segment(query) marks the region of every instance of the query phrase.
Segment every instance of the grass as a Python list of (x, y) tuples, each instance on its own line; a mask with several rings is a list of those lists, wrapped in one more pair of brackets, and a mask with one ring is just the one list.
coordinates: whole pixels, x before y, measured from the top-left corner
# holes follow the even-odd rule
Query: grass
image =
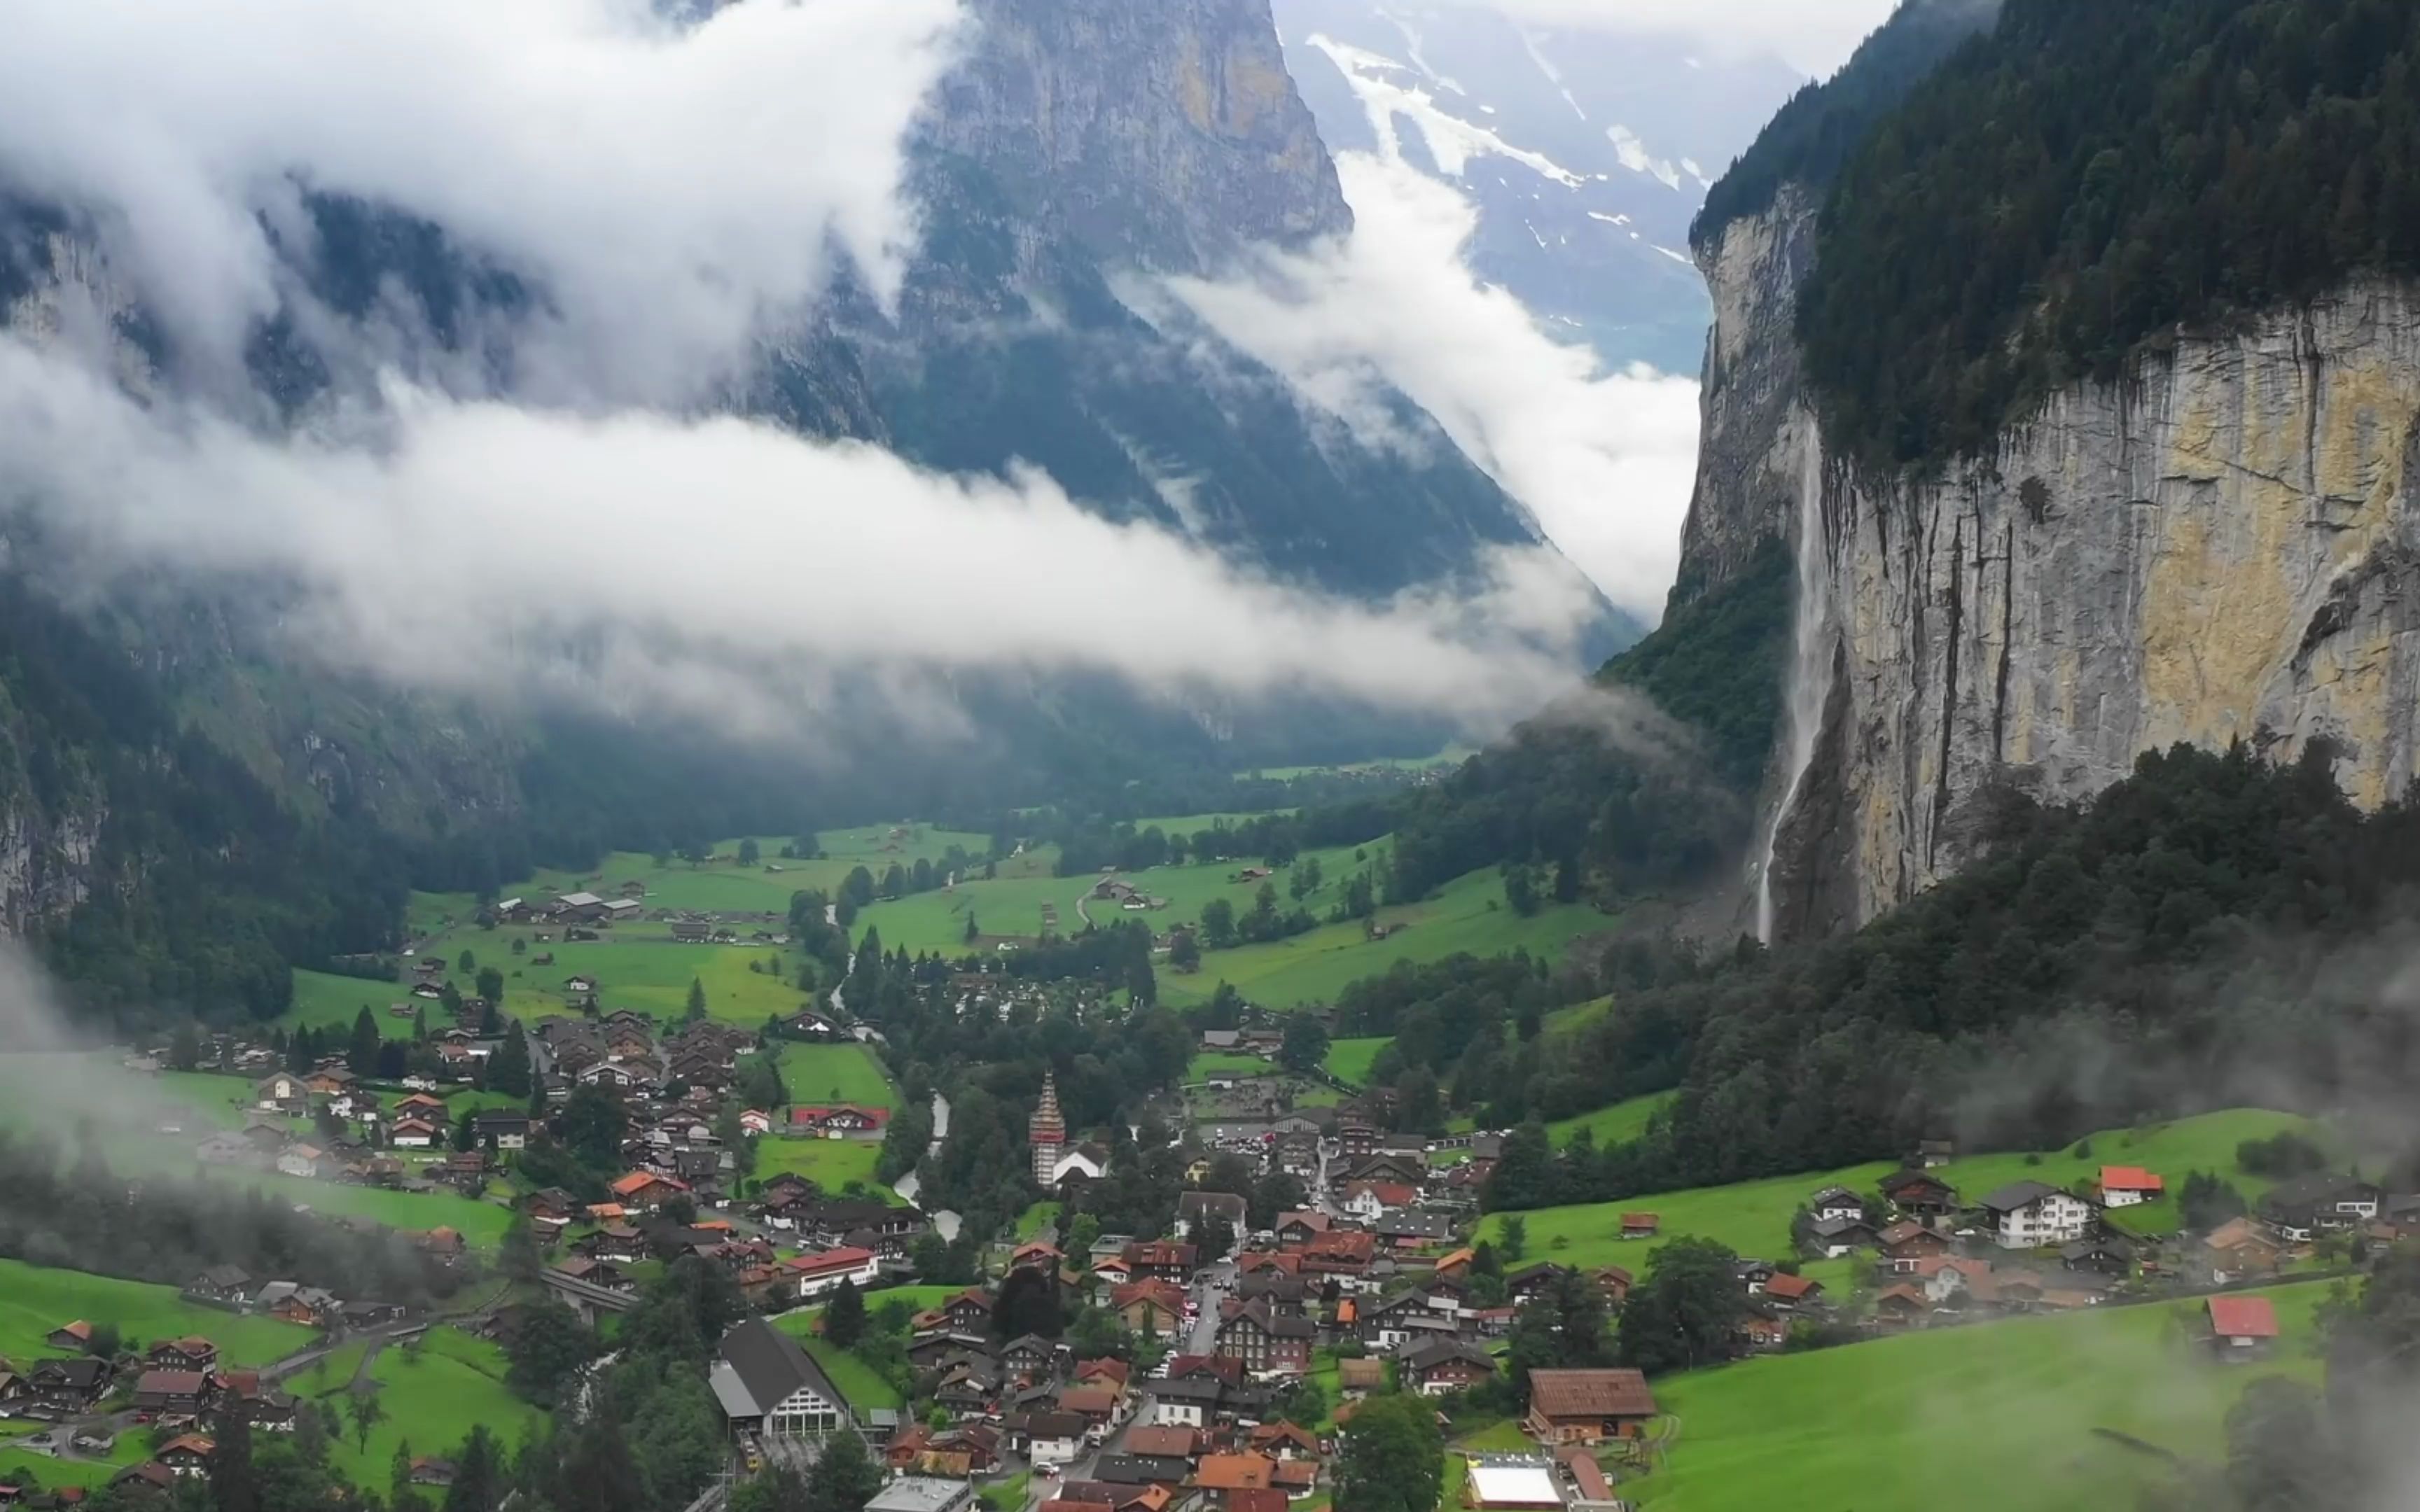
[[(1660, 1238), (1713, 1238), (1745, 1256), (1777, 1258), (1787, 1251), (1789, 1222), (1797, 1206), (1822, 1187), (1838, 1184), (1867, 1193), (1896, 1163), (1879, 1162), (1838, 1170), (1637, 1197), (1617, 1202), (1542, 1210), (1526, 1213), (1528, 1254), (1587, 1268), (1619, 1262), (1636, 1269), (1654, 1242), (1620, 1240), (1620, 1215), (1624, 1211), (1652, 1211), (1661, 1219)], [(2314, 1134), (2314, 1125), (2298, 1116), (2256, 1109), (2239, 1109), (2203, 1115), (2144, 1130), (2105, 1132), (2089, 1137), (2091, 1154), (2078, 1158), (2071, 1147), (2028, 1165), (2024, 1154), (1994, 1154), (1956, 1162), (1937, 1172), (1969, 1200), (2013, 1180), (2037, 1180), (2055, 1185), (2075, 1183), (2105, 1164), (2144, 1165), (2179, 1187), (2189, 1169), (2215, 1170), (2255, 1199), (2273, 1183), (2240, 1170), (2233, 1155), (2238, 1143), (2289, 1128)], [(2118, 1211), (2115, 1220), (2142, 1233), (2172, 1232), (2178, 1219), (2172, 1199)], [(1500, 1242), (1504, 1214), (1484, 1220), (1480, 1235)]]
[(1657, 1093), (1638, 1097), (1590, 1113), (1557, 1121), (1548, 1126), (1549, 1138), (1559, 1149), (1583, 1127), (1589, 1129), (1598, 1149), (1633, 1140), (1643, 1134), (1653, 1113), (1672, 1101), (1672, 1093)]
[(1372, 1037), (1332, 1040), (1324, 1065), (1332, 1075), (1357, 1086), (1367, 1086), (1373, 1064), (1379, 1053), (1393, 1041), (1393, 1036)]
[(901, 1103), (897, 1090), (873, 1050), (861, 1044), (813, 1044), (786, 1042), (779, 1047), (778, 1063), (792, 1103), (808, 1104), (846, 1103), (895, 1109)]
[(1189, 1083), (1198, 1083), (1215, 1074), (1229, 1074), (1245, 1077), (1276, 1075), (1279, 1069), (1272, 1062), (1258, 1056), (1234, 1052), (1205, 1051), (1195, 1053), (1188, 1064), (1185, 1079)]
[(1033, 1203), (1020, 1214), (1015, 1229), (1016, 1240), (1020, 1244), (1032, 1241), (1045, 1227), (1056, 1222), (1061, 1207), (1059, 1203), (1051, 1201)]
[(1769, 1356), (1657, 1381), (1658, 1404), (1680, 1419), (1681, 1432), (1659, 1472), (1620, 1485), (1622, 1497), (1664, 1512), (1728, 1512), (1787, 1506), (1798, 1512), (1929, 1512), (1941, 1504), (1944, 1466), (1998, 1512), (2134, 1505), (2140, 1484), (2164, 1471), (2161, 1460), (2113, 1443), (2095, 1430), (2120, 1432), (2205, 1464), (2220, 1457), (2224, 1414), (2248, 1383), (2267, 1372), (2317, 1378), (2312, 1313), (2327, 1288), (2313, 1284), (2272, 1288), (2285, 1338), (2272, 1365), (2227, 1367), (2206, 1363), (2178, 1336), (2178, 1319), (2199, 1315), (2196, 1304), (2149, 1305), (1922, 1332), (1807, 1354)]
[[(971, 915), (983, 941), (1031, 940), (1040, 933), (1045, 904), (1056, 909), (1058, 932), (1070, 935), (1084, 927), (1077, 903), (1083, 898), (1095, 924), (1141, 918), (1157, 932), (1198, 919), (1204, 903), (1225, 898), (1240, 914), (1249, 909), (1262, 882), (1233, 880), (1252, 860), (1229, 860), (1156, 868), (1119, 873), (1147, 894), (1166, 900), (1166, 908), (1130, 913), (1109, 902), (1088, 899), (1099, 873), (1057, 878), (1034, 869), (1028, 874), (969, 882), (949, 892), (937, 891), (874, 904), (860, 913), (858, 925), (877, 927), (886, 950), (904, 945), (914, 954), (928, 950), (954, 957), (968, 951), (967, 928)], [(1385, 840), (1360, 847), (1338, 847), (1304, 853), (1295, 865), (1317, 858), (1324, 884), (1302, 902), (1314, 915), (1326, 913), (1354, 872), (1377, 869), (1385, 857)], [(1273, 879), (1281, 907), (1291, 906), (1285, 871)], [(1205, 962), (1200, 993), (1205, 997), (1215, 980), (1212, 964)], [(1241, 953), (1230, 951), (1210, 957), (1212, 963)], [(1171, 979), (1163, 974), (1163, 992)]]
[(230, 1365), (250, 1366), (270, 1364), (305, 1347), (315, 1335), (308, 1329), (262, 1318), (239, 1316), (180, 1301), (174, 1287), (141, 1283), (0, 1259), (0, 1354), (24, 1367), (34, 1359), (60, 1354), (42, 1343), (47, 1334), (75, 1319), (117, 1325), (124, 1338), (147, 1342), (191, 1335), (211, 1338)]
[(1468, 873), (1448, 884), (1431, 900), (1378, 909), (1377, 921), (1393, 928), (1387, 939), (1370, 940), (1359, 923), (1326, 925), (1290, 940), (1207, 953), (1199, 972), (1187, 976), (1161, 973), (1161, 996), (1180, 1007), (1206, 1000), (1219, 981), (1229, 981), (1251, 1002), (1279, 1009), (1332, 1001), (1352, 982), (1384, 972), (1398, 961), (1430, 963), (1462, 952), (1484, 956), (1526, 949), (1534, 956), (1557, 959), (1575, 939), (1611, 928), (1612, 918), (1584, 904), (1550, 905), (1525, 918), (1503, 904), (1501, 876), (1492, 870)]
[[(348, 1418), (341, 1443), (332, 1443), (332, 1461), (360, 1486), (382, 1485), (398, 1444), (409, 1443), (413, 1454), (451, 1457), (476, 1426), (486, 1426), (509, 1454), (545, 1416), (537, 1408), (515, 1396), (504, 1382), (507, 1364), (499, 1346), (440, 1327), (418, 1353), (393, 1346), (380, 1353), (371, 1369), (385, 1419), (371, 1429), (365, 1450), (358, 1447)], [(331, 1371), (331, 1393), (342, 1393), (346, 1380)], [(438, 1335), (456, 1334), (440, 1345)]]
[(1607, 995), (1557, 1010), (1546, 1015), (1544, 1024), (1544, 1032), (1550, 1035), (1575, 1034), (1609, 1014), (1613, 1005), (1613, 998)]
[(754, 1179), (761, 1182), (783, 1172), (796, 1172), (828, 1192), (838, 1193), (853, 1180), (863, 1184), (869, 1195), (898, 1206), (902, 1201), (891, 1189), (876, 1182), (874, 1175), (880, 1149), (879, 1141), (775, 1136), (759, 1138)]

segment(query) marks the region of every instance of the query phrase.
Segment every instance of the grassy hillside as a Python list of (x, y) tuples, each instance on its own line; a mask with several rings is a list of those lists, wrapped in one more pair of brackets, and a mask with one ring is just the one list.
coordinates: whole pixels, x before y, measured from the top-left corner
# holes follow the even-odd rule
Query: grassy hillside
[(47, 1334), (74, 1319), (116, 1324), (125, 1339), (146, 1342), (191, 1335), (207, 1336), (219, 1345), (224, 1358), (237, 1366), (266, 1365), (301, 1350), (315, 1336), (308, 1329), (266, 1319), (242, 1317), (181, 1302), (174, 1288), (0, 1259), (0, 1355), (25, 1366), (35, 1360), (58, 1355), (42, 1342)]
[(1385, 940), (1370, 940), (1359, 924), (1327, 925), (1288, 941), (1207, 953), (1199, 973), (1185, 977), (1162, 973), (1162, 996), (1180, 1005), (1206, 999), (1219, 980), (1230, 981), (1252, 1002), (1282, 1009), (1332, 1000), (1350, 982), (1386, 971), (1395, 961), (1432, 962), (1461, 952), (1485, 956), (1523, 950), (1555, 959), (1575, 939), (1611, 928), (1612, 918), (1584, 904), (1550, 905), (1525, 918), (1504, 905), (1500, 874), (1490, 869), (1459, 877), (1423, 903), (1381, 908), (1375, 917), (1391, 931)]
[(1632, 1099), (1594, 1112), (1557, 1121), (1547, 1126), (1550, 1139), (1559, 1149), (1565, 1144), (1583, 1127), (1590, 1130), (1594, 1144), (1600, 1149), (1632, 1140), (1643, 1134), (1653, 1112), (1669, 1103), (1673, 1093), (1654, 1093)]
[(2137, 1487), (2165, 1472), (2164, 1461), (2102, 1436), (2115, 1431), (2206, 1463), (2219, 1458), (2225, 1412), (2251, 1381), (2271, 1371), (2315, 1379), (2313, 1311), (2328, 1292), (2321, 1283), (2271, 1288), (2285, 1338), (2273, 1364), (2228, 1367), (2211, 1363), (2181, 1335), (2202, 1311), (2197, 1304), (2157, 1304), (1930, 1331), (1802, 1355), (1769, 1356), (1658, 1381), (1658, 1405), (1678, 1418), (1678, 1436), (1658, 1473), (1620, 1483), (1621, 1496), (1662, 1512), (1931, 1512), (1944, 1504), (1945, 1474), (1967, 1491), (1949, 1496), (1951, 1504), (1989, 1505), (1995, 1512), (2050, 1512), (2133, 1506)]
[[(398, 1444), (408, 1443), (415, 1455), (451, 1456), (475, 1427), (484, 1424), (508, 1450), (520, 1444), (545, 1416), (537, 1408), (517, 1397), (504, 1383), (507, 1364), (500, 1347), (448, 1327), (438, 1327), (418, 1352), (397, 1348), (383, 1350), (370, 1368), (386, 1418), (373, 1428), (363, 1450), (349, 1429), (339, 1443), (332, 1442), (332, 1458), (338, 1469), (364, 1487), (382, 1484)], [(328, 1390), (341, 1396), (347, 1383), (340, 1371), (329, 1372)]]
[[(1786, 1253), (1790, 1220), (1798, 1204), (1824, 1186), (1838, 1184), (1865, 1193), (1894, 1168), (1892, 1162), (1724, 1186), (1646, 1196), (1617, 1202), (1540, 1210), (1526, 1213), (1528, 1254), (1583, 1267), (1620, 1263), (1637, 1269), (1653, 1244), (1618, 1237), (1623, 1211), (1652, 1211), (1661, 1218), (1660, 1239), (1705, 1236), (1745, 1255), (1774, 1259)], [(2079, 1182), (2104, 1164), (2141, 1165), (2165, 1177), (2173, 1188), (2194, 1168), (2221, 1173), (2252, 1199), (2274, 1183), (2241, 1170), (2234, 1156), (2237, 1144), (2289, 1128), (2315, 1134), (2319, 1132), (2305, 1118), (2265, 1110), (2239, 1109), (2205, 1115), (2139, 1131), (2111, 1131), (2090, 1136), (2091, 1154), (2078, 1158), (2072, 1146), (2028, 1165), (2024, 1154), (1995, 1154), (1956, 1162), (1938, 1172), (1969, 1199), (2018, 1180), (2036, 1180), (2054, 1184)], [(2178, 1220), (2172, 1199), (2118, 1212), (2114, 1221), (2141, 1234), (2172, 1232)], [(1500, 1240), (1504, 1216), (1497, 1213), (1481, 1224), (1482, 1236)], [(1637, 1103), (1590, 1117), (1607, 1118)]]
[(1337, 1039), (1331, 1041), (1324, 1065), (1331, 1074), (1357, 1086), (1367, 1086), (1373, 1065), (1380, 1052), (1392, 1041), (1393, 1036)]

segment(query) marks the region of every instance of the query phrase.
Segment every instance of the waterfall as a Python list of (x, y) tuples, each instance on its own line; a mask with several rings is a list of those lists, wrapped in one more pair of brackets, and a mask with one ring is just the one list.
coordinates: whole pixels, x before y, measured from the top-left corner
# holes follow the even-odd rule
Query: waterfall
[(1757, 870), (1757, 936), (1770, 945), (1774, 927), (1772, 874), (1779, 829), (1794, 804), (1812, 759), (1829, 687), (1833, 661), (1824, 633), (1828, 611), (1829, 575), (1823, 508), (1822, 448), (1809, 422), (1803, 445), (1795, 553), (1796, 594), (1792, 659), (1787, 701), (1788, 739), (1785, 786), (1767, 827), (1761, 859)]

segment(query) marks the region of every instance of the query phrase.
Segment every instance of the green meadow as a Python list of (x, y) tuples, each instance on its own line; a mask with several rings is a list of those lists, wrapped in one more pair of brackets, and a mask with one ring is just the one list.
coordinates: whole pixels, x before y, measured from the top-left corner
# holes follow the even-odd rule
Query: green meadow
[(127, 1340), (151, 1341), (196, 1335), (213, 1340), (230, 1365), (254, 1366), (271, 1363), (302, 1350), (315, 1336), (311, 1330), (268, 1319), (240, 1316), (181, 1301), (173, 1286), (147, 1284), (0, 1259), (0, 1355), (24, 1367), (36, 1359), (60, 1354), (43, 1342), (47, 1335), (72, 1320), (116, 1324)]
[(792, 1137), (777, 1135), (759, 1138), (754, 1179), (760, 1182), (785, 1172), (793, 1172), (835, 1194), (853, 1181), (864, 1183), (869, 1195), (897, 1206), (903, 1201), (889, 1188), (876, 1182), (874, 1174), (880, 1149), (879, 1141)]
[(2048, 1512), (2134, 1506), (2140, 1489), (2166, 1473), (2165, 1461), (2107, 1437), (2118, 1433), (2207, 1466), (2222, 1459), (2224, 1415), (2253, 1380), (2273, 1373), (2317, 1379), (2315, 1309), (2328, 1294), (2322, 1283), (2270, 1288), (2284, 1335), (2275, 1357), (2264, 1365), (2219, 1365), (2188, 1340), (2204, 1309), (2192, 1301), (1929, 1330), (1806, 1354), (1767, 1356), (1658, 1380), (1652, 1389), (1679, 1429), (1657, 1470), (1617, 1485), (1620, 1496), (1660, 1512), (1934, 1512), (1950, 1482), (1968, 1489), (1948, 1497), (2003, 1512)]
[(1584, 904), (1550, 905), (1525, 918), (1505, 906), (1499, 872), (1486, 869), (1447, 883), (1431, 900), (1378, 909), (1376, 920), (1391, 931), (1385, 939), (1369, 939), (1361, 923), (1326, 925), (1290, 940), (1206, 953), (1200, 972), (1186, 976), (1161, 973), (1161, 996), (1181, 1006), (1206, 1000), (1220, 980), (1230, 982), (1253, 1003), (1284, 1009), (1334, 1000), (1345, 986), (1363, 978), (1382, 973), (1398, 961), (1433, 962), (1462, 952), (1484, 956), (1526, 949), (1531, 954), (1557, 960), (1574, 940), (1610, 929), (1612, 918)]
[(1674, 1094), (1668, 1092), (1644, 1095), (1587, 1114), (1557, 1121), (1547, 1126), (1550, 1140), (1559, 1149), (1567, 1144), (1581, 1128), (1587, 1128), (1598, 1149), (1633, 1140), (1643, 1134), (1653, 1113), (1670, 1103)]
[[(398, 1445), (409, 1444), (411, 1455), (452, 1457), (474, 1427), (485, 1425), (509, 1454), (544, 1420), (543, 1412), (514, 1395), (504, 1383), (507, 1364), (501, 1347), (441, 1324), (418, 1350), (391, 1346), (380, 1352), (370, 1369), (384, 1419), (373, 1427), (363, 1449), (347, 1417), (340, 1443), (332, 1440), (332, 1461), (360, 1486), (383, 1485)], [(339, 1407), (349, 1383), (340, 1369), (329, 1371), (325, 1395)]]
[[(1684, 1237), (1712, 1238), (1744, 1256), (1778, 1259), (1787, 1252), (1789, 1223), (1797, 1207), (1820, 1189), (1836, 1184), (1868, 1194), (1896, 1163), (1882, 1162), (1732, 1185), (1643, 1196), (1616, 1202), (1539, 1210), (1525, 1213), (1528, 1254), (1586, 1268), (1619, 1262), (1637, 1270), (1655, 1242), (1620, 1239), (1621, 1215), (1626, 1211), (1654, 1212), (1661, 1221), (1658, 1241)], [(2297, 1115), (2237, 1108), (2142, 1129), (2105, 1131), (2063, 1150), (2041, 1153), (2032, 1165), (2024, 1153), (1986, 1155), (1955, 1162), (1935, 1173), (1970, 1199), (2014, 1181), (2035, 1179), (2053, 1185), (2076, 1184), (2106, 1165), (2141, 1165), (2164, 1177), (2173, 1190), (2192, 1169), (2215, 1171), (2254, 1199), (2274, 1183), (2241, 1170), (2234, 1156), (2238, 1143), (2291, 1129), (2317, 1135), (2317, 1126)], [(2113, 1222), (2144, 1235), (2174, 1231), (2178, 1220), (2172, 1198), (2114, 1213)], [(1505, 1215), (1497, 1213), (1481, 1223), (1481, 1236), (1500, 1242)], [(2088, 1144), (2091, 1153), (2079, 1157), (2074, 1151)]]
[(1392, 1043), (1393, 1036), (1333, 1039), (1324, 1064), (1329, 1073), (1357, 1087), (1368, 1085), (1372, 1068), (1379, 1053)]
[(793, 1103), (814, 1105), (843, 1103), (892, 1109), (899, 1105), (899, 1094), (872, 1049), (861, 1044), (814, 1044), (785, 1041), (778, 1049), (778, 1066)]

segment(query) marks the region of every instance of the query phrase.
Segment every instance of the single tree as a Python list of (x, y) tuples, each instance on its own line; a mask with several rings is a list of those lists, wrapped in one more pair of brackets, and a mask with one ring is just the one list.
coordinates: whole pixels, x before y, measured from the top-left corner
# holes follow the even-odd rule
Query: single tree
[(1734, 1332), (1748, 1304), (1736, 1278), (1737, 1255), (1727, 1247), (1705, 1239), (1683, 1239), (1663, 1245), (1651, 1257), (1646, 1274), (1626, 1298), (1618, 1328), (1621, 1363), (1650, 1372), (1688, 1368), (1728, 1358)]
[(866, 1333), (867, 1318), (863, 1298), (852, 1280), (845, 1280), (835, 1291), (823, 1315), (824, 1336), (830, 1343), (843, 1350), (853, 1350)]
[(459, 954), (457, 961), (457, 970), (463, 975), (473, 975), (476, 968), (475, 957), (473, 951), (466, 948)]
[(352, 1427), (358, 1452), (365, 1453), (367, 1439), (372, 1431), (386, 1416), (379, 1392), (374, 1388), (354, 1390), (348, 1395), (346, 1412)]
[(1435, 1512), (1443, 1488), (1443, 1443), (1433, 1404), (1421, 1396), (1392, 1394), (1367, 1398), (1344, 1428), (1333, 1472), (1335, 1512)]
[(1505, 1216), (1500, 1227), (1498, 1248), (1503, 1258), (1518, 1263), (1525, 1256), (1527, 1243), (1527, 1220), (1521, 1213), (1512, 1213)]
[(755, 866), (760, 862), (761, 853), (758, 842), (753, 838), (744, 838), (738, 841), (737, 849), (737, 862), (742, 866)]

